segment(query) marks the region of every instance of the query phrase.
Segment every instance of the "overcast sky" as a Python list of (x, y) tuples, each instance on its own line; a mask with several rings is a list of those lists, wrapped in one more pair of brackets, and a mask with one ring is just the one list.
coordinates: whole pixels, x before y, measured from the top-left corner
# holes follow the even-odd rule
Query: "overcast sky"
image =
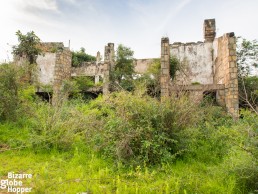
[(258, 0), (0, 0), (0, 22), (1, 26), (0, 41), (0, 61), (11, 59), (11, 45), (18, 44), (15, 32), (20, 29), (23, 34), (33, 30), (40, 38), (44, 42), (64, 42), (66, 47), (71, 40), (71, 50), (78, 50), (82, 47), (86, 48), (86, 52), (95, 56), (97, 51), (104, 52), (104, 46), (109, 42), (113, 42), (116, 46), (121, 43), (135, 51), (135, 58), (148, 58), (159, 57), (160, 53), (160, 43), (161, 37), (166, 36), (170, 37), (170, 42), (190, 42), (203, 41), (203, 19), (216, 18), (217, 36), (230, 32), (234, 32), (238, 36), (242, 36), (250, 40), (258, 39)]

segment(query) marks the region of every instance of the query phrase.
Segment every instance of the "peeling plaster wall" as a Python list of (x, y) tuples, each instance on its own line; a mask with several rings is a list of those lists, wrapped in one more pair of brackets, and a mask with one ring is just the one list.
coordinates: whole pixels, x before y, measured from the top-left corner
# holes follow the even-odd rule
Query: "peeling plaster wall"
[(56, 53), (46, 53), (43, 55), (41, 55), (37, 57), (36, 63), (38, 64), (39, 68), (39, 73), (38, 78), (40, 83), (45, 84), (52, 84), (54, 80), (54, 74), (56, 59)]
[(170, 46), (170, 52), (171, 56), (175, 56), (180, 62), (180, 67), (181, 71), (176, 72), (176, 84), (181, 85), (190, 85), (195, 82), (197, 82), (201, 84), (213, 84), (213, 43), (211, 42), (199, 42), (197, 43), (188, 43), (184, 44), (180, 43), (175, 43), (171, 45)]
[(134, 69), (136, 73), (142, 74), (146, 72), (148, 69), (153, 63), (155, 59), (136, 59), (134, 62), (135, 69)]

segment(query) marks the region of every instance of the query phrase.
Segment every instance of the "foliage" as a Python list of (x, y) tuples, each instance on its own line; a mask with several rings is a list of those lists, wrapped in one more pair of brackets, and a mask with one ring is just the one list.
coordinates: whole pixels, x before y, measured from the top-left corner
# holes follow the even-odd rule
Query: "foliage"
[(113, 88), (113, 90), (118, 90), (123, 89), (131, 91), (133, 88), (133, 77), (135, 73), (134, 70), (133, 56), (134, 52), (128, 47), (124, 46), (125, 45), (119, 44), (117, 49), (116, 52), (116, 63), (114, 68), (112, 69), (111, 70), (111, 80)]
[(257, 96), (258, 98), (257, 88), (258, 80), (257, 76), (253, 76), (258, 69), (258, 45), (257, 40), (250, 41), (245, 39), (245, 38), (238, 37), (237, 52), (237, 59), (238, 71), (239, 77), (238, 75), (239, 89), (240, 105), (241, 107), (250, 108), (255, 112), (258, 114), (256, 109), (258, 106), (258, 101)]
[(32, 64), (36, 62), (36, 60), (37, 56), (41, 53), (41, 49), (39, 47), (40, 39), (33, 31), (29, 32), (26, 33), (28, 34), (22, 34), (20, 30), (19, 29), (16, 33), (19, 43), (18, 45), (13, 47), (13, 54), (17, 56), (23, 57), (24, 55), (28, 60), (30, 64)]
[(114, 93), (110, 96), (99, 100), (90, 105), (90, 109), (86, 112), (90, 112), (94, 111), (96, 118), (90, 120), (94, 123), (89, 139), (95, 139), (95, 145), (98, 145), (98, 149), (107, 157), (110, 157), (127, 164), (133, 163), (137, 165), (144, 162), (148, 164), (156, 164), (162, 162), (170, 162), (183, 152), (183, 150), (179, 149), (177, 144), (178, 140), (175, 135), (175, 132), (194, 124), (198, 119), (195, 115), (191, 115), (190, 112), (196, 110), (195, 105), (189, 102), (186, 98), (174, 99), (169, 100), (165, 103), (161, 103), (155, 99), (145, 96), (145, 97), (133, 95), (127, 92), (123, 92), (119, 93)]
[(238, 72), (240, 77), (245, 77), (249, 75), (250, 75), (252, 69), (258, 68), (258, 45), (257, 40), (250, 41), (244, 38), (240, 37), (238, 37), (237, 42), (238, 42), (237, 47), (237, 58)]
[(40, 103), (35, 105), (34, 109), (37, 109), (31, 121), (31, 128), (30, 141), (32, 145), (34, 150), (42, 150), (49, 151), (52, 149), (62, 150), (66, 150), (71, 149), (72, 144), (75, 142), (76, 138), (81, 131), (85, 129), (85, 117), (82, 117), (82, 115), (76, 111), (70, 109), (68, 104), (62, 104), (61, 106), (55, 107), (51, 106), (51, 104), (47, 103)]
[(258, 106), (258, 77), (256, 76), (250, 76), (248, 77), (244, 77), (240, 78), (239, 82), (239, 96), (240, 106), (243, 107), (249, 107), (250, 109), (250, 103), (253, 108), (257, 108)]
[[(154, 59), (153, 63), (150, 66), (145, 74), (138, 79), (138, 82), (146, 82), (147, 91), (149, 95), (157, 97), (160, 97), (160, 78), (161, 64), (160, 59)], [(179, 61), (176, 57), (172, 56), (171, 58), (170, 56), (170, 76), (172, 80), (175, 79), (176, 71), (180, 70), (179, 69), (180, 62)]]
[(77, 85), (79, 90), (82, 91), (88, 91), (86, 90), (94, 86), (95, 85), (94, 81), (92, 77), (82, 76), (78, 77), (75, 77), (74, 80), (75, 81)]
[(4, 120), (13, 120), (16, 118), (18, 109), (19, 109), (19, 93), (18, 95), (19, 87), (19, 81), (20, 69), (12, 64), (1, 64), (0, 67), (0, 118)]
[(147, 92), (150, 96), (154, 96), (159, 98), (160, 96), (160, 74), (161, 68), (160, 59), (154, 59), (153, 63), (148, 68), (146, 73), (138, 79), (138, 82), (145, 83), (143, 82), (147, 83), (145, 84), (147, 88)]
[(37, 100), (35, 93), (35, 87), (32, 85), (30, 85), (23, 81), (25, 79), (26, 71), (26, 66), (18, 66), (15, 64), (1, 64), (0, 67), (0, 120), (6, 120), (13, 121), (20, 117), (27, 116), (27, 114), (30, 114), (30, 103)]
[(32, 88), (28, 86), (22, 93), (22, 101), (26, 99), (32, 110), (30, 116), (20, 116), (16, 122), (0, 122), (0, 164), (0, 177), (4, 176), (13, 169), (23, 172), (32, 173), (34, 178), (24, 184), (32, 184), (34, 193), (68, 193), (81, 192), (104, 193), (226, 193), (236, 194), (253, 193), (258, 189), (257, 170), (258, 145), (257, 138), (258, 119), (256, 115), (246, 110), (241, 111), (241, 118), (238, 122), (232, 120), (221, 107), (212, 106), (207, 103), (201, 107), (194, 105), (184, 97), (174, 99), (173, 97), (164, 103), (145, 95), (141, 92), (134, 91), (134, 94), (127, 92), (112, 93), (108, 96), (98, 98), (87, 104), (77, 99), (63, 103), (59, 106), (54, 107), (47, 103), (43, 103), (31, 98)]
[[(257, 116), (249, 111), (241, 111), (242, 119), (235, 123), (218, 107), (206, 107), (203, 113), (197, 113), (203, 120), (199, 124), (181, 128), (173, 134), (181, 139), (175, 145), (185, 146), (179, 148), (187, 150), (173, 162), (160, 163), (155, 166), (147, 166), (145, 162), (135, 166), (126, 166), (121, 163), (116, 163), (95, 152), (91, 143), (97, 139), (90, 139), (89, 128), (97, 124), (95, 134), (104, 136), (108, 133), (99, 133), (107, 120), (99, 119), (105, 117), (109, 119), (111, 123), (106, 123), (107, 126), (114, 125), (114, 120), (118, 113), (99, 102), (111, 103), (106, 99), (100, 98), (88, 105), (73, 101), (65, 105), (62, 110), (56, 110), (45, 104), (39, 104), (35, 107), (36, 117), (14, 123), (8, 123), (0, 124), (0, 151), (7, 149), (9, 145), (18, 149), (2, 152), (0, 156), (0, 176), (4, 177), (12, 170), (33, 174), (33, 178), (29, 180), (23, 179), (24, 185), (33, 185), (33, 193), (75, 193), (79, 192), (100, 193), (196, 193), (204, 194), (209, 193), (235, 194), (254, 193), (257, 188), (257, 150)], [(141, 114), (145, 115), (145, 106), (136, 109), (133, 115), (122, 111), (122, 105), (119, 110), (119, 115), (129, 119), (136, 119), (135, 122), (139, 122), (139, 117), (144, 118)], [(29, 145), (32, 139), (33, 147), (25, 149), (19, 146), (25, 146), (24, 141)], [(130, 105), (128, 101), (124, 109), (128, 110)], [(41, 130), (43, 134), (34, 132), (30, 130)], [(43, 133), (44, 129), (48, 129), (48, 136)], [(116, 94), (118, 98), (122, 97), (126, 94)], [(85, 139), (79, 137), (85, 133)], [(121, 143), (124, 137), (119, 135)], [(108, 146), (113, 139), (108, 139)], [(65, 132), (63, 137), (59, 131)], [(138, 98), (133, 100), (142, 102)], [(122, 102), (114, 104), (120, 106)], [(58, 113), (53, 116), (52, 111)], [(133, 101), (131, 106), (136, 105)], [(156, 109), (156, 103), (153, 108)], [(149, 132), (144, 134), (148, 136)], [(67, 134), (70, 129), (71, 133)], [(111, 116), (113, 113), (113, 121)]]
[(96, 61), (96, 57), (93, 56), (88, 54), (85, 52), (85, 48), (82, 47), (80, 50), (81, 51), (76, 51), (74, 52), (73, 50), (72, 55), (72, 65), (73, 67), (77, 67), (81, 66), (83, 62), (87, 62)]
[(173, 80), (175, 79), (176, 71), (180, 70), (179, 67), (180, 63), (179, 58), (178, 60), (175, 56), (171, 56), (170, 59), (170, 75), (172, 80)]

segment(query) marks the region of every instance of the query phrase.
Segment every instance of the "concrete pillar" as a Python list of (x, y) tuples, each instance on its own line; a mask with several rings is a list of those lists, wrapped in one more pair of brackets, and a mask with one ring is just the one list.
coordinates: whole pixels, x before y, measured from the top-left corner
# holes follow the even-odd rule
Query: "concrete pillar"
[(110, 65), (111, 69), (113, 69), (115, 65), (115, 56), (114, 43), (108, 43), (109, 51), (109, 55)]
[(104, 95), (109, 93), (109, 82), (110, 72), (111, 68), (113, 68), (115, 64), (114, 55), (114, 43), (109, 43), (107, 44), (109, 45), (105, 46), (104, 59), (104, 69), (103, 86), (103, 93)]
[(71, 51), (67, 48), (64, 48), (64, 49), (57, 52), (56, 54), (56, 58), (54, 72), (53, 91), (53, 92), (52, 104), (55, 106), (60, 104), (65, 100), (68, 98), (69, 92), (64, 90), (64, 82), (70, 80), (71, 76), (71, 71), (72, 55)]
[(239, 117), (239, 106), (238, 85), (238, 71), (237, 64), (236, 59), (237, 61), (236, 50), (236, 38), (234, 34), (235, 33), (228, 33), (223, 36), (223, 37), (225, 45), (227, 48), (226, 57), (227, 61), (225, 75), (225, 100), (227, 111), (231, 114), (234, 119), (238, 119)]
[(96, 62), (97, 64), (100, 63), (101, 57), (100, 56), (100, 52), (98, 50), (96, 58)]
[(161, 39), (161, 75), (160, 79), (161, 91), (161, 99), (169, 96), (169, 92), (170, 78), (170, 53), (169, 38), (166, 37)]
[(95, 78), (95, 84), (99, 83), (99, 75), (96, 75)]
[(110, 50), (109, 46), (105, 46), (104, 57), (104, 63), (106, 63), (110, 61), (110, 53), (109, 55), (110, 51)]
[(203, 28), (204, 32), (204, 36), (205, 42), (213, 42), (216, 36), (216, 26), (215, 19), (206, 19), (205, 21), (204, 19), (204, 24)]

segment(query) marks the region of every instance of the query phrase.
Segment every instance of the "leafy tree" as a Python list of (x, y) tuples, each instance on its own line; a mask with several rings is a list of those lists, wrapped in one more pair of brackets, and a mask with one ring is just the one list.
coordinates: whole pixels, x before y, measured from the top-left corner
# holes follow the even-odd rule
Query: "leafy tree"
[(40, 42), (40, 38), (34, 33), (34, 31), (29, 32), (26, 34), (22, 34), (20, 30), (19, 29), (16, 33), (16, 34), (18, 37), (19, 44), (15, 46), (13, 46), (13, 50), (12, 53), (17, 56), (21, 56), (19, 57), (25, 56), (28, 60), (30, 65), (36, 62), (36, 59), (39, 54), (41, 54), (41, 50), (39, 47)]
[(258, 114), (257, 108), (258, 106), (258, 77), (256, 76), (251, 76), (255, 71), (258, 67), (258, 45), (257, 40), (250, 41), (245, 39), (245, 38), (238, 37), (237, 52), (237, 63), (238, 67), (239, 83), (240, 106), (244, 107), (248, 107)]
[(133, 89), (133, 77), (135, 72), (134, 69), (134, 65), (133, 60), (134, 60), (133, 56), (134, 52), (128, 47), (124, 46), (125, 45), (119, 44), (116, 53), (116, 63), (114, 69), (111, 70), (111, 81), (116, 88), (122, 88), (129, 91)]
[(251, 71), (256, 69), (254, 68), (258, 68), (258, 44), (257, 40), (253, 40), (251, 41), (244, 39), (246, 38), (238, 37), (237, 42), (238, 40), (237, 49), (237, 56), (238, 72), (240, 76), (246, 76), (251, 75), (249, 74), (253, 72)]
[(82, 47), (80, 50), (81, 51), (78, 51), (72, 52), (72, 65), (73, 67), (77, 67), (81, 65), (82, 65), (83, 61), (84, 62), (96, 61), (96, 57), (92, 56), (93, 55), (86, 54), (85, 50), (86, 49)]
[(36, 63), (37, 56), (41, 54), (40, 43), (40, 39), (33, 31), (29, 32), (26, 33), (28, 34), (22, 34), (20, 30), (19, 29), (16, 33), (16, 36), (17, 34), (19, 44), (15, 46), (13, 46), (13, 50), (12, 53), (16, 56), (25, 57), (27, 60), (29, 64), (25, 63), (22, 65), (27, 68), (25, 77), (24, 81), (28, 81), (31, 85), (33, 81), (33, 74), (34, 76), (36, 75), (32, 73), (35, 67)]

